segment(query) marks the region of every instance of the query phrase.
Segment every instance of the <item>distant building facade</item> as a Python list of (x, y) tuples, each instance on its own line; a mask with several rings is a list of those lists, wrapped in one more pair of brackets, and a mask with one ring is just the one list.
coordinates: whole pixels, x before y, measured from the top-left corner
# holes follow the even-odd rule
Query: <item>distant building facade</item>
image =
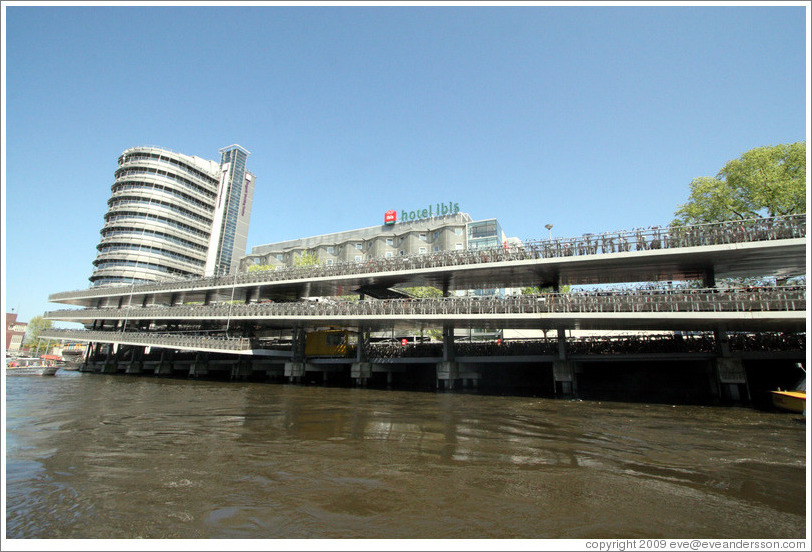
[(27, 328), (27, 323), (17, 321), (17, 313), (6, 313), (6, 337), (5, 350), (8, 352), (18, 352), (22, 345)]
[(468, 227), (473, 221), (467, 213), (456, 212), (448, 215), (417, 219), (346, 231), (255, 246), (240, 262), (240, 271), (246, 271), (253, 265), (278, 267), (295, 266), (297, 260), (306, 254), (315, 256), (319, 264), (330, 265), (347, 262), (361, 263), (374, 258), (386, 258), (434, 253), (439, 251), (464, 250), (468, 248)]
[[(521, 245), (519, 238), (507, 238), (497, 219), (473, 220), (469, 214), (450, 209), (450, 214), (409, 218), (407, 212), (403, 211), (399, 222), (396, 211), (387, 211), (382, 225), (267, 244), (253, 247), (251, 253), (241, 259), (239, 270), (245, 272), (255, 265), (264, 269), (294, 266), (305, 255), (310, 255), (319, 264), (329, 266), (339, 263), (362, 263), (375, 258), (387, 258), (428, 254), (444, 251), (479, 249), (488, 249)], [(476, 290), (477, 295), (506, 294), (506, 289)]]
[(126, 150), (120, 156), (99, 242), (91, 280), (94, 285), (153, 282), (167, 279), (228, 273), (236, 269), (246, 246), (256, 176), (246, 170), (246, 163), (249, 152), (237, 144), (220, 149), (221, 161), (217, 162), (154, 147), (137, 147)]

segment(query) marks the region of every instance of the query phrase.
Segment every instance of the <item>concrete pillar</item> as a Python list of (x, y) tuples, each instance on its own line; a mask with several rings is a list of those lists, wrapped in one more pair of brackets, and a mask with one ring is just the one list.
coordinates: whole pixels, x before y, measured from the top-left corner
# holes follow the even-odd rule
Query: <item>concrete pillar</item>
[(130, 364), (126, 367), (125, 373), (130, 374), (141, 374), (143, 370), (143, 360), (145, 349), (144, 347), (133, 347), (131, 352), (132, 352)]
[(291, 361), (300, 363), (304, 361), (305, 355), (306, 333), (304, 328), (299, 327), (293, 329), (292, 336), (292, 356)]
[(301, 383), (305, 375), (306, 369), (306, 364), (303, 362), (285, 362), (284, 367), (284, 376), (292, 383)]
[(441, 382), (444, 386), (444, 389), (453, 390), (455, 386), (455, 382), (460, 378), (459, 369), (459, 364), (454, 361), (444, 361), (437, 363), (436, 368), (437, 389), (441, 389)]
[(577, 395), (577, 379), (575, 371), (575, 363), (568, 360), (566, 330), (562, 328), (557, 328), (558, 350), (558, 359), (554, 360), (553, 365), (554, 387), (554, 391), (556, 395), (573, 396)]
[(458, 363), (458, 376), (461, 382), (463, 388), (477, 388), (479, 380), (481, 379), (481, 373), (482, 369), (479, 365), (471, 363)]
[(208, 353), (202, 352), (198, 352), (195, 356), (195, 360), (191, 363), (189, 373), (189, 377), (195, 377), (203, 375), (207, 375), (209, 372), (209, 362)]
[(369, 348), (371, 337), (371, 332), (369, 328), (365, 326), (359, 326), (356, 345), (356, 362), (361, 363), (366, 363), (368, 360)]
[(741, 359), (728, 357), (720, 357), (715, 360), (716, 370), (719, 383), (719, 393), (721, 399), (737, 402), (746, 400), (750, 401), (750, 396), (746, 373)]
[(154, 374), (155, 376), (164, 375), (172, 375), (172, 370), (173, 364), (171, 360), (161, 360), (155, 367)]
[(726, 330), (723, 326), (721, 326), (714, 331), (714, 337), (716, 342), (717, 352), (720, 356), (725, 357), (729, 357), (731, 354), (729, 343), (729, 337)]
[(93, 372), (95, 368), (96, 363), (101, 352), (101, 343), (94, 343), (90, 342), (88, 346), (87, 352), (88, 354), (84, 363), (81, 369), (81, 371)]
[(245, 379), (252, 374), (252, 367), (250, 359), (246, 359), (241, 357), (236, 360), (232, 366), (231, 371), (230, 378), (231, 380), (238, 379)]
[(372, 375), (373, 367), (372, 363), (366, 362), (356, 362), (351, 365), (351, 378), (355, 381), (356, 385), (365, 386)]
[(557, 328), (558, 348), (558, 354), (559, 360), (564, 360), (567, 358), (566, 337), (566, 331), (562, 328)]
[(577, 395), (577, 379), (575, 371), (575, 362), (566, 360), (554, 360), (553, 365), (554, 387), (556, 395), (573, 396)]
[(159, 361), (156, 365), (154, 371), (154, 375), (172, 375), (172, 370), (174, 351), (172, 350), (162, 349), (160, 355)]
[(114, 345), (113, 350), (108, 350), (106, 357), (103, 364), (101, 368), (101, 373), (116, 373), (118, 369), (119, 352)]
[(83, 356), (83, 360), (79, 367), (79, 372), (84, 372), (89, 371), (89, 364), (93, 355), (93, 349), (98, 346), (92, 342), (88, 342)]
[(444, 324), (443, 329), (443, 361), (450, 362), (455, 361), (454, 336), (454, 327), (449, 324)]

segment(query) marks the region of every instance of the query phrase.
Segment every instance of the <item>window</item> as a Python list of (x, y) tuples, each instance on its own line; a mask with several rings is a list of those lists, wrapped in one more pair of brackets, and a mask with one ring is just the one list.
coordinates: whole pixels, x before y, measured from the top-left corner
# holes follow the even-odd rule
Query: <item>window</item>
[(462, 235), (463, 231), (462, 232), (462, 228), (455, 228), (455, 234), (458, 235)]
[(329, 266), (333, 265), (333, 259), (326, 259), (326, 265)]
[(440, 250), (439, 246), (434, 246), (433, 249), (434, 252), (438, 252)]
[(462, 250), (463, 248), (463, 247), (462, 243), (456, 243), (455, 245), (455, 249), (458, 250)]
[(276, 257), (277, 260), (280, 261), (284, 261), (284, 255), (282, 254), (277, 254)]
[(388, 252), (385, 252), (385, 258), (391, 258), (393, 255), (394, 254), (390, 251), (386, 251)]
[(420, 247), (419, 250), (419, 254), (425, 254), (427, 251), (426, 247)]
[(356, 243), (355, 246), (356, 249), (358, 250), (362, 250), (362, 244), (360, 243)]
[(433, 235), (433, 236), (435, 240), (439, 238), (440, 233), (439, 231), (435, 231)]
[(426, 241), (426, 234), (424, 233), (420, 233), (419, 235), (419, 239), (423, 241)]
[(403, 256), (405, 255), (405, 251), (404, 250), (400, 250), (399, 255)]
[(392, 238), (387, 238), (386, 241), (386, 245), (391, 246), (395, 245), (394, 244), (394, 239)]
[(334, 254), (334, 252), (335, 248), (332, 246), (328, 246), (327, 248), (327, 252), (330, 254)]
[(362, 256), (360, 255), (356, 255), (355, 258), (355, 262), (361, 262), (362, 260)]

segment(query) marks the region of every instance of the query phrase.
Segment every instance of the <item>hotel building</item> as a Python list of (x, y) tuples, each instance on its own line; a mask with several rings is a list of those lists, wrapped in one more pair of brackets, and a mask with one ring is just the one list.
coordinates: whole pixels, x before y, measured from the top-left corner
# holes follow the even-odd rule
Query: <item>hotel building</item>
[(90, 281), (95, 285), (146, 283), (175, 278), (206, 276), (236, 271), (240, 257), (245, 253), (255, 180), (255, 176), (245, 169), (249, 152), (237, 144), (220, 149), (221, 158), (219, 162), (186, 155), (155, 147), (136, 147), (124, 151), (119, 159), (108, 207)]
[(427, 254), (443, 251), (478, 249), (488, 249), (518, 242), (517, 238), (507, 238), (496, 218), (474, 222), (468, 213), (456, 212), (439, 216), (410, 219), (406, 217), (400, 221), (386, 221), (382, 225), (255, 246), (240, 262), (240, 271), (248, 271), (252, 265), (267, 267), (294, 266), (303, 255), (311, 255), (317, 262), (328, 266), (338, 263), (361, 263), (374, 258), (386, 258)]

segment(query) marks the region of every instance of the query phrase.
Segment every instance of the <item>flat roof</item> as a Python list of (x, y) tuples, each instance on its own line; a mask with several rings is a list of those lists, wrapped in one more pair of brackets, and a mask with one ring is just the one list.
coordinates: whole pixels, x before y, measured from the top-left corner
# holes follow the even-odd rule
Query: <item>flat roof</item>
[(223, 152), (228, 151), (234, 149), (238, 149), (242, 151), (247, 155), (251, 155), (251, 152), (241, 146), (237, 144), (233, 144), (222, 148), (221, 149), (217, 151), (222, 154)]

